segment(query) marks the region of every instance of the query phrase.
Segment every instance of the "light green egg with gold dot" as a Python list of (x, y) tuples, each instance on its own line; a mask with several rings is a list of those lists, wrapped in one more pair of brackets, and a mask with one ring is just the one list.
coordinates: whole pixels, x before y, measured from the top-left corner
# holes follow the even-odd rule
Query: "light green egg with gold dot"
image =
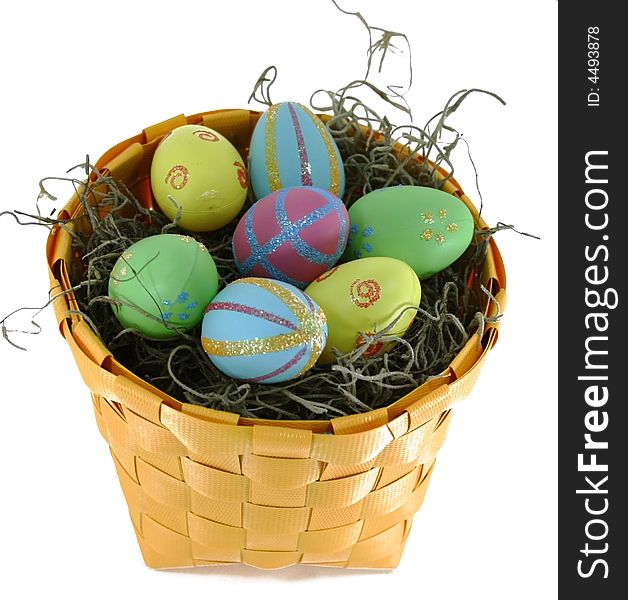
[(200, 323), (206, 307), (217, 293), (219, 282), (217, 270), (213, 259), (205, 246), (190, 236), (171, 234), (161, 234), (144, 238), (130, 246), (118, 259), (111, 272), (108, 285), (109, 296), (117, 302), (112, 305), (115, 315), (123, 327), (133, 329), (151, 338), (164, 339), (174, 338), (181, 332), (188, 331)]
[(350, 231), (347, 248), (341, 260), (346, 261), (370, 257), (389, 257), (401, 260), (411, 266), (419, 277), (423, 279), (441, 271), (457, 260), (465, 251), (472, 241), (474, 229), (473, 216), (465, 204), (455, 196), (440, 190), (421, 186), (405, 186), (402, 185), (373, 191), (358, 199), (349, 209)]

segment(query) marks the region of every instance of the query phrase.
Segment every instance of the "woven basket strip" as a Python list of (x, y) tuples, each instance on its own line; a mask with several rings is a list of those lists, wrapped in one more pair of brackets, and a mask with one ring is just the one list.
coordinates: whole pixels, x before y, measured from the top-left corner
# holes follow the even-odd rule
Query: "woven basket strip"
[(201, 420), (192, 416), (178, 411), (164, 404), (161, 404), (161, 423), (171, 431), (185, 447), (203, 456), (210, 456), (215, 454), (240, 455), (250, 453), (252, 446), (252, 428), (223, 424), (219, 424)]
[(408, 463), (404, 462), (399, 464), (390, 464), (380, 469), (379, 476), (375, 489), (378, 490), (385, 487), (401, 478), (417, 468), (422, 471), (423, 465), (412, 462)]
[[(451, 401), (456, 402), (462, 400), (468, 396), (476, 382), (481, 370), (482, 362), (478, 362), (466, 372), (464, 377), (456, 380), (450, 385)], [(491, 329), (490, 334), (495, 338), (497, 329)], [(482, 355), (485, 357), (491, 345), (489, 345)]]
[(415, 489), (409, 495), (405, 503), (391, 512), (378, 515), (374, 515), (364, 518), (364, 525), (362, 535), (366, 538), (377, 534), (389, 528), (398, 522), (405, 520), (411, 520), (413, 516), (421, 505), (425, 495), (429, 481), (429, 474), (428, 477), (418, 483)]
[(187, 449), (169, 430), (162, 426), (158, 426), (126, 409), (125, 415), (130, 429), (133, 433), (136, 441), (140, 447), (151, 453), (173, 456), (183, 456), (187, 455)]
[(234, 109), (225, 111), (219, 111), (202, 115), (200, 122), (205, 125), (220, 132), (232, 142), (238, 149), (244, 149), (248, 147), (252, 130), (257, 119), (250, 111), (243, 109)]
[(63, 319), (60, 324), (61, 333), (67, 340), (73, 355), (79, 367), (79, 371), (88, 388), (94, 393), (98, 394), (111, 400), (117, 399), (113, 394), (114, 384), (116, 376), (100, 367), (86, 357), (74, 339), (67, 319)]
[(146, 389), (139, 384), (123, 376), (119, 375), (114, 377), (112, 393), (108, 398), (117, 400), (131, 411), (143, 417), (156, 425), (160, 425), (160, 403), (155, 401), (156, 398), (151, 394), (147, 393)]
[(369, 431), (344, 435), (325, 435), (317, 434), (313, 435), (311, 456), (325, 462), (341, 464), (358, 464), (366, 462), (378, 455), (393, 438), (392, 434), (385, 425)]
[(387, 425), (387, 427), (391, 433), (391, 434), (395, 440), (400, 437), (409, 431), (410, 425), (410, 419), (408, 414), (405, 410), (401, 414), (393, 418)]
[(192, 489), (190, 493), (191, 499), (191, 511), (197, 515), (216, 522), (235, 527), (242, 527), (242, 503), (217, 500), (208, 498)]
[[(56, 283), (66, 284), (70, 282), (64, 280), (67, 276), (67, 265), (71, 264), (72, 258), (72, 246), (73, 240), (71, 234), (64, 228), (57, 228), (53, 237), (49, 239), (47, 247), (47, 256), (49, 263), (53, 266), (54, 272), (57, 276), (65, 276)], [(69, 293), (66, 297), (59, 297), (65, 305), (64, 310), (59, 321), (66, 318), (67, 302), (71, 299)], [(72, 205), (80, 205), (80, 200), (77, 194), (74, 194), (71, 200)], [(70, 214), (64, 209), (65, 215), (70, 218)], [(69, 289), (71, 285), (66, 288), (64, 284), (64, 289)], [(58, 216), (59, 220), (64, 217)]]
[(322, 552), (314, 553), (316, 552), (304, 552), (300, 562), (306, 564), (322, 564), (326, 566), (346, 566), (348, 560), (351, 553), (351, 549), (350, 547), (336, 553)]
[(373, 459), (364, 463), (352, 465), (350, 464), (326, 464), (323, 469), (320, 479), (322, 481), (340, 479), (348, 476), (370, 471), (374, 466), (376, 459)]
[(409, 528), (408, 528), (402, 539), (400, 547), (390, 554), (377, 560), (357, 563), (352, 563), (348, 561), (346, 564), (338, 566), (353, 568), (387, 569), (392, 569), (397, 566), (401, 558), (402, 554), (409, 532)]
[(157, 503), (149, 497), (143, 497), (141, 505), (141, 513), (148, 515), (155, 521), (161, 525), (182, 535), (189, 537), (189, 525), (188, 514), (184, 511), (179, 510)]
[[(188, 124), (188, 120), (185, 115), (180, 114), (174, 116), (167, 120), (147, 127), (143, 129), (142, 136), (145, 142), (151, 142), (160, 138), (170, 132), (173, 129)], [(106, 154), (103, 158), (106, 162), (108, 158)]]
[(312, 440), (312, 431), (289, 428), (281, 428), (279, 431), (276, 427), (261, 425), (255, 425), (253, 428), (253, 442), (252, 451), (255, 455), (271, 457), (302, 458), (309, 458)]
[[(196, 543), (201, 544), (207, 547), (226, 548), (239, 550), (246, 547), (246, 530), (241, 527), (235, 527), (215, 522), (189, 512), (188, 517), (189, 537)], [(208, 560), (214, 560), (213, 557)]]
[(199, 565), (203, 564), (207, 561), (211, 564), (215, 564), (241, 562), (241, 550), (233, 547), (209, 547), (193, 541), (192, 544), (192, 559), (195, 565)]
[[(388, 408), (389, 413), (393, 419), (401, 418), (399, 424), (390, 422), (388, 425), (391, 431), (400, 429), (404, 433), (417, 425), (411, 425), (407, 411), (408, 407), (414, 404), (421, 402), (423, 398), (427, 396), (451, 380), (451, 374), (449, 370), (437, 377), (430, 379), (420, 386), (411, 391)], [(407, 418), (407, 426), (404, 431), (401, 427), (401, 423), (405, 423)]]
[(378, 534), (358, 542), (354, 545), (349, 558), (349, 563), (358, 562), (370, 562), (386, 556), (396, 550), (402, 542), (406, 526), (402, 520), (388, 529)]
[(103, 405), (108, 402), (103, 399), (101, 395), (91, 393), (92, 402), (97, 425), (99, 431), (102, 437), (108, 442), (109, 442), (106, 430), (106, 425), (104, 419), (102, 415), (102, 409), (101, 404)]
[(425, 396), (418, 402), (413, 403), (406, 408), (410, 418), (410, 431), (427, 424), (435, 416), (446, 410), (451, 402), (451, 392), (449, 384), (443, 384)]
[(102, 171), (102, 175), (109, 175), (113, 177), (117, 180), (126, 181), (135, 181), (142, 171), (141, 169), (145, 153), (142, 144), (135, 142), (126, 147), (121, 153), (111, 159)]
[(456, 356), (449, 365), (449, 369), (454, 375), (457, 378), (467, 372), (478, 360), (482, 354), (483, 348), (480, 343), (479, 334), (475, 333), (467, 342), (461, 351)]
[(286, 567), (300, 562), (302, 554), (298, 552), (281, 552), (265, 551), (244, 549), (241, 554), (242, 562), (251, 566), (263, 569), (277, 569)]
[(194, 462), (184, 457), (181, 460), (185, 480), (188, 485), (199, 493), (209, 498), (231, 502), (246, 502), (249, 498), (251, 483), (249, 479), (241, 475), (226, 472)]
[(183, 481), (184, 477), (179, 455), (171, 455), (150, 453), (138, 446), (137, 453), (137, 458), (142, 460), (152, 466), (178, 480)]
[(431, 421), (392, 441), (377, 457), (374, 461), (374, 465), (384, 467), (390, 465), (395, 465), (413, 463), (417, 461), (421, 449), (432, 434), (433, 422)]
[(137, 484), (138, 484), (138, 479), (136, 469), (136, 456), (132, 453), (122, 449), (123, 448), (115, 449), (110, 446), (110, 452), (115, 461), (119, 463), (120, 467), (124, 469), (127, 474), (127, 476)]
[(298, 544), (298, 534), (285, 534), (281, 535), (272, 533), (260, 532), (253, 530), (247, 531), (247, 540), (246, 545), (247, 549), (256, 550), (282, 552), (294, 552)]
[(272, 481), (272, 485), (278, 489), (295, 489), (316, 481), (321, 477), (322, 463), (310, 458), (274, 458), (250, 454), (242, 457), (241, 467), (242, 474), (251, 479), (259, 482)]
[(100, 403), (101, 408), (101, 412), (100, 416), (104, 431), (104, 436), (108, 443), (115, 449), (121, 449), (136, 454), (137, 452), (137, 446), (133, 435), (124, 416), (110, 402), (104, 401)]
[[(187, 563), (181, 562), (179, 564), (173, 563), (171, 557), (159, 553), (149, 546), (136, 530), (136, 535), (145, 563), (155, 569), (165, 569), (172, 568), (176, 566), (195, 566), (201, 563), (201, 561), (192, 561), (191, 557)], [(211, 563), (203, 561), (203, 564), (220, 564), (218, 563)]]
[(344, 434), (357, 433), (374, 429), (375, 428), (387, 425), (389, 420), (388, 410), (385, 408), (380, 408), (366, 413), (362, 413), (335, 418), (331, 421), (334, 433), (340, 435)]
[(175, 478), (161, 471), (145, 462), (141, 458), (136, 458), (136, 467), (139, 483), (142, 487), (145, 493), (161, 503), (185, 510), (190, 510), (189, 486), (185, 482)]
[(312, 509), (308, 507), (300, 507), (282, 508), (278, 507), (262, 506), (250, 503), (244, 503), (242, 508), (243, 518), (243, 527), (248, 530), (253, 530), (263, 533), (275, 533), (279, 535), (297, 534), (306, 530), (311, 516)]
[(312, 531), (305, 531), (298, 535), (298, 550), (304, 552), (321, 553), (327, 550), (332, 553), (338, 552), (346, 549), (352, 546), (359, 540), (363, 525), (362, 520), (335, 528)]
[(316, 507), (316, 506), (333, 507), (347, 506), (356, 502), (366, 497), (373, 488), (377, 479), (378, 469), (372, 469), (365, 472), (339, 479), (327, 481), (313, 482), (307, 486), (307, 506)]
[(111, 353), (106, 347), (93, 333), (87, 322), (80, 320), (72, 323), (72, 333), (78, 345), (86, 356), (101, 367), (107, 359), (111, 357)]
[(201, 455), (190, 451), (188, 454), (188, 458), (193, 461), (205, 466), (211, 467), (218, 470), (238, 475), (241, 475), (241, 467), (240, 458), (237, 454), (232, 456), (221, 454), (217, 454), (209, 456), (205, 455)]
[(447, 434), (450, 421), (450, 411), (442, 422), (442, 424), (434, 430), (430, 436), (426, 438), (425, 443), (420, 446), (417, 459), (421, 463), (425, 463), (430, 461), (435, 458), (443, 444)]
[(202, 406), (184, 403), (185, 404), (181, 404), (180, 410), (184, 413), (210, 422), (227, 424), (232, 425), (237, 425), (240, 419), (239, 415), (235, 413), (230, 413), (209, 408)]
[(155, 550), (160, 553), (172, 557), (173, 563), (181, 565), (190, 564), (192, 557), (191, 542), (189, 537), (178, 533), (160, 524), (145, 513), (141, 513), (141, 534), (144, 541)]
[(306, 496), (308, 487), (303, 487), (290, 490), (278, 490), (271, 486), (255, 481), (251, 481), (250, 490), (250, 502), (256, 504), (265, 506), (286, 507), (302, 507), (306, 505)]
[[(124, 494), (128, 504), (130, 512), (138, 515), (143, 514), (149, 515), (151, 518), (160, 524), (182, 535), (189, 536), (188, 523), (188, 515), (187, 511), (171, 506), (163, 504), (148, 495), (141, 486), (132, 481), (132, 480), (125, 471), (124, 476), (124, 483), (121, 482)], [(120, 477), (120, 471), (118, 468), (118, 474)], [(139, 523), (140, 519), (134, 519)]]
[(364, 499), (362, 517), (377, 516), (393, 511), (405, 503), (417, 484), (421, 471), (421, 466), (417, 465), (413, 470), (399, 479), (388, 485), (372, 492)]
[(361, 500), (355, 504), (343, 507), (313, 507), (309, 524), (309, 530), (311, 531), (336, 527), (352, 523), (360, 519), (364, 500)]
[(127, 503), (132, 522), (136, 531), (141, 531), (141, 511), (140, 488), (136, 481), (133, 480), (126, 470), (117, 459), (116, 455), (112, 453), (113, 460), (123, 494)]

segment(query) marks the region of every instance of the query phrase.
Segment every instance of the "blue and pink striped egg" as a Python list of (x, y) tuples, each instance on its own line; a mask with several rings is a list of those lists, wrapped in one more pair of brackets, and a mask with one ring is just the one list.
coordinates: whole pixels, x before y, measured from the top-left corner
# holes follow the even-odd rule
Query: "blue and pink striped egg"
[(212, 302), (207, 306), (202, 325), (202, 345), (210, 360), (221, 372), (233, 378), (262, 383), (276, 383), (296, 378), (309, 370), (316, 362), (325, 347), (327, 336), (327, 323), (322, 309), (306, 294), (290, 284), (270, 279), (258, 278), (244, 278), (232, 282), (216, 295)]
[(314, 187), (300, 186), (274, 192), (258, 201), (243, 215), (234, 232), (232, 241), (235, 263), (241, 275), (273, 278), (304, 288), (321, 274), (334, 266), (343, 254), (347, 243), (349, 224), (348, 212), (343, 202), (329, 191)]
[(250, 181), (255, 197), (261, 199), (270, 193), (284, 188), (304, 185), (322, 188), (330, 191), (341, 198), (344, 191), (344, 166), (337, 145), (323, 122), (305, 106), (294, 102), (283, 102), (270, 106), (261, 116), (254, 129), (250, 145), (249, 160), (249, 171)]

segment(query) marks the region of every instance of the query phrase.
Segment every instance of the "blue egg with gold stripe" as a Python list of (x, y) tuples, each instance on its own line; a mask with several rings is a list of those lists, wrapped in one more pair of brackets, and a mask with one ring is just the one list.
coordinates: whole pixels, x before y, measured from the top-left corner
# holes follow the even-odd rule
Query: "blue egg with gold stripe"
[(250, 277), (236, 280), (225, 287), (206, 308), (202, 326), (202, 346), (213, 365), (228, 377), (259, 383), (274, 383), (291, 380), (307, 372), (316, 362), (326, 345), (328, 330), (325, 316), (321, 308), (306, 294), (290, 284), (271, 279)]
[(299, 186), (313, 186), (329, 190), (338, 197), (342, 197), (345, 182), (343, 161), (337, 146), (323, 121), (306, 107), (296, 102), (283, 102), (271, 106), (263, 113), (255, 127), (251, 140), (249, 156), (249, 171), (250, 181), (255, 197), (260, 199), (275, 191), (285, 188)]

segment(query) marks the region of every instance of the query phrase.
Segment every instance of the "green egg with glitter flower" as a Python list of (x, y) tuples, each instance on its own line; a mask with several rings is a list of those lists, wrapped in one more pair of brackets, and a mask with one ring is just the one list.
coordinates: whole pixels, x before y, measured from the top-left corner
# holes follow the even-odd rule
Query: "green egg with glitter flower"
[(424, 279), (441, 271), (457, 260), (471, 244), (474, 231), (474, 218), (462, 200), (451, 194), (430, 187), (401, 185), (373, 191), (358, 199), (349, 209), (350, 230), (346, 250), (342, 258), (343, 262), (370, 257), (387, 257), (399, 259), (411, 266), (420, 279)]
[(108, 285), (108, 294), (115, 302), (112, 306), (115, 316), (124, 328), (131, 328), (150, 338), (169, 339), (194, 328), (202, 320), (205, 308), (218, 292), (219, 278), (215, 263), (205, 246), (192, 237), (173, 234), (162, 234), (145, 238), (132, 245), (119, 257), (110, 274)]

